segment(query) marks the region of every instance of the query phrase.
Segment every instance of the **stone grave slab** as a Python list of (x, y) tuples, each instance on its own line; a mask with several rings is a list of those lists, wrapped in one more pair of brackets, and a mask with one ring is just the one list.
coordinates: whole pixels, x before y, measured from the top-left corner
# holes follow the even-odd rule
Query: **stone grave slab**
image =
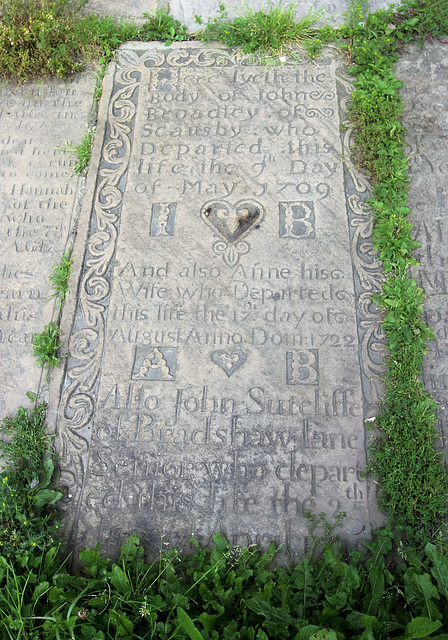
[(61, 150), (67, 140), (79, 145), (87, 127), (94, 83), (92, 74), (87, 73), (71, 77), (71, 81), (4, 87), (0, 89), (1, 144), (0, 173), (1, 226), (0, 231), (0, 354), (2, 366), (0, 372), (0, 417), (14, 414), (18, 406), (29, 406), (26, 391), (38, 392), (41, 373), (32, 354), (32, 334), (41, 331), (52, 318), (53, 302), (48, 299), (51, 293), (48, 279), (52, 272), (53, 265), (59, 262), (67, 246), (79, 196), (79, 182), (73, 175), (74, 157)]
[(381, 278), (371, 241), (371, 217), (363, 202), (369, 186), (347, 160), (350, 130), (340, 131), (351, 86), (342, 61), (333, 50), (314, 63), (304, 62), (271, 69), (234, 57), (225, 50), (193, 43), (168, 49), (162, 45), (126, 44), (106, 79), (76, 251), (79, 286), (77, 307), (71, 299), (64, 320), (70, 356), (61, 377), (57, 432), (65, 483), (66, 535), (76, 549), (102, 541), (102, 550), (113, 556), (128, 535), (136, 531), (150, 552), (158, 552), (161, 540), (186, 550), (192, 534), (204, 545), (217, 530), (239, 545), (285, 543), (300, 555), (306, 544), (306, 511), (325, 512), (330, 522), (341, 511), (348, 513), (341, 534), (351, 546), (366, 538), (377, 521), (374, 496), (361, 474), (365, 464), (365, 422), (376, 410), (382, 361), (378, 318), (369, 297)]
[(410, 187), (409, 196), (410, 218), (414, 225), (413, 234), (421, 247), (414, 252), (421, 265), (413, 269), (414, 276), (427, 295), (424, 306), (427, 321), (435, 333), (436, 340), (428, 342), (429, 352), (424, 364), (425, 387), (440, 404), (438, 424), (445, 448), (447, 443), (448, 375), (448, 189), (447, 181), (448, 165), (448, 49), (445, 44), (426, 44), (424, 51), (414, 48), (396, 64), (396, 74), (404, 83), (401, 93), (404, 105), (403, 122), (407, 129), (406, 141), (408, 146)]

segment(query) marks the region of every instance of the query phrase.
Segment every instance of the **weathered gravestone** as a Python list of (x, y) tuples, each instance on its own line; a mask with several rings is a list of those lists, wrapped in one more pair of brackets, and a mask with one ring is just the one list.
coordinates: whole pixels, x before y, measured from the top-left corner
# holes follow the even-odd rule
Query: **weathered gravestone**
[[(346, 16), (350, 11), (350, 0), (342, 0), (303, 0), (294, 5), (295, 15), (298, 20), (304, 19), (310, 12), (314, 14), (322, 10), (323, 14), (313, 26), (323, 26), (327, 24), (338, 26), (346, 22)], [(159, 6), (169, 6), (172, 15), (193, 30), (198, 27), (194, 15), (199, 14), (204, 22), (217, 16), (222, 3), (218, 0), (204, 0), (200, 6), (185, 0), (170, 0), (169, 3), (163, 0), (159, 2)], [(224, 3), (229, 17), (245, 14), (247, 5), (255, 11), (266, 11), (270, 4), (259, 0), (251, 0), (247, 4), (239, 2)], [(382, 9), (387, 9), (390, 3), (386, 0), (369, 0), (367, 9), (372, 12)], [(283, 0), (277, 4), (286, 9), (292, 4), (289, 0)], [(271, 3), (276, 7), (277, 3)], [(363, 16), (367, 12), (363, 11)]]
[(414, 225), (413, 235), (420, 244), (420, 248), (414, 254), (421, 264), (413, 270), (413, 275), (426, 294), (424, 309), (427, 321), (435, 333), (435, 340), (428, 343), (429, 352), (424, 365), (425, 387), (440, 404), (438, 415), (439, 428), (445, 448), (447, 436), (448, 378), (448, 190), (447, 182), (448, 164), (448, 50), (446, 45), (439, 44), (427, 45), (423, 51), (415, 48), (399, 61), (396, 67), (397, 76), (405, 83), (401, 92), (404, 105), (403, 125), (408, 129), (406, 140), (408, 145), (410, 189), (409, 196), (410, 218)]
[(92, 13), (103, 15), (111, 15), (118, 19), (141, 21), (143, 20), (143, 13), (147, 12), (149, 13), (153, 12), (157, 9), (159, 4), (157, 0), (89, 0), (83, 8), (83, 14), (86, 15)]
[(340, 511), (348, 513), (341, 533), (352, 545), (366, 537), (376, 517), (362, 472), (365, 465), (365, 420), (373, 414), (378, 397), (378, 373), (381, 368), (381, 337), (370, 296), (381, 277), (370, 240), (371, 218), (362, 203), (368, 184), (345, 163), (350, 132), (339, 132), (350, 89), (341, 60), (328, 54), (314, 64), (303, 62), (270, 69), (234, 59), (228, 52), (195, 44), (171, 49), (161, 46), (129, 45), (121, 49), (117, 66), (109, 73), (104, 90), (94, 155), (80, 228), (85, 224), (86, 246), (78, 245), (79, 301), (65, 317), (71, 333), (59, 413), (58, 434), (66, 484), (67, 535), (77, 548), (101, 541), (105, 552), (113, 555), (129, 533), (137, 532), (150, 551), (159, 550), (161, 538), (186, 550), (192, 533), (205, 545), (218, 530), (236, 544), (284, 542), (299, 554), (305, 546), (307, 526), (305, 511), (325, 512), (331, 522)]
[[(199, 15), (204, 23), (218, 15), (221, 2), (217, 0), (204, 0), (200, 5), (184, 0), (135, 0), (90, 0), (83, 10), (84, 14), (93, 13), (116, 16), (120, 18), (131, 19), (141, 21), (144, 12), (152, 13), (157, 9), (168, 10), (172, 16), (190, 29), (196, 31), (200, 26), (194, 16)], [(340, 25), (346, 22), (346, 15), (350, 8), (350, 0), (317, 0), (313, 2), (309, 0), (302, 0), (294, 6), (296, 18), (300, 20), (306, 17), (310, 11), (314, 13), (322, 9), (324, 13), (314, 26), (322, 26), (326, 24)], [(262, 0), (251, 0), (246, 3), (237, 2), (225, 3), (227, 14), (232, 18), (245, 12), (245, 8), (248, 6), (255, 11), (267, 10), (270, 5)], [(386, 0), (369, 0), (368, 5), (369, 11), (373, 12), (382, 9), (387, 9), (390, 3)], [(284, 0), (277, 3), (286, 9), (292, 4), (289, 0)]]
[(0, 160), (0, 198), (1, 202), (0, 257), (0, 417), (16, 413), (18, 405), (29, 407), (29, 402), (25, 395), (27, 391), (38, 392), (41, 373), (32, 354), (32, 337), (34, 332), (41, 332), (52, 317), (53, 301), (48, 299), (52, 292), (48, 279), (52, 272), (53, 265), (59, 262), (67, 245), (78, 199), (78, 179), (73, 176), (74, 158), (61, 149), (67, 139), (79, 145), (87, 126), (93, 88), (93, 74), (76, 75), (70, 80), (0, 88), (1, 155)]

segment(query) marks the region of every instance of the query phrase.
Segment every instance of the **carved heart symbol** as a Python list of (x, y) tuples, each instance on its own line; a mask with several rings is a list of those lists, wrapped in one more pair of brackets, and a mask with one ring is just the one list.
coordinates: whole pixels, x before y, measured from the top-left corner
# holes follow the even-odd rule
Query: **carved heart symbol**
[(224, 350), (220, 350), (214, 351), (211, 355), (212, 361), (221, 367), (229, 377), (241, 366), (245, 363), (247, 359), (247, 355), (241, 349), (237, 349), (229, 353)]
[(209, 225), (229, 242), (234, 243), (252, 230), (257, 225), (260, 223), (264, 216), (264, 210), (260, 203), (250, 200), (242, 200), (233, 205), (225, 201), (211, 201), (205, 204), (201, 210), (201, 216)]

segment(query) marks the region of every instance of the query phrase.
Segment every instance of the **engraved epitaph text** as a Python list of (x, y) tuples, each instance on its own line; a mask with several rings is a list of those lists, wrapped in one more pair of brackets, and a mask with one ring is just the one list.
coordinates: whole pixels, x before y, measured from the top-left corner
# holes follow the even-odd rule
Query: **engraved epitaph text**
[(236, 62), (226, 52), (192, 46), (171, 51), (158, 47), (123, 50), (107, 95), (109, 116), (92, 207), (92, 224), (67, 366), (59, 432), (67, 463), (65, 475), (73, 496), (67, 508), (68, 524), (79, 546), (102, 540), (105, 550), (113, 554), (129, 532), (136, 531), (151, 550), (159, 548), (160, 538), (186, 548), (192, 533), (205, 545), (217, 530), (237, 544), (285, 542), (300, 554), (307, 528), (304, 511), (326, 512), (329, 519), (346, 510), (345, 536), (349, 538), (369, 527), (368, 494), (362, 471), (365, 464), (362, 384), (365, 367), (358, 328), (360, 284), (370, 278), (353, 274), (352, 253), (357, 251), (350, 228), (339, 134), (337, 59), (325, 58), (318, 66), (305, 63), (270, 69)]

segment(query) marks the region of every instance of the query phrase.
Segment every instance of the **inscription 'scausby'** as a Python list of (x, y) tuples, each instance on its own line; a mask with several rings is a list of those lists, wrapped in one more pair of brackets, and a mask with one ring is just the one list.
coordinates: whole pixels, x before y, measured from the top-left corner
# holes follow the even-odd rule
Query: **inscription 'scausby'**
[[(322, 66), (300, 65), (272, 71), (236, 64), (233, 59), (193, 47), (170, 54), (156, 48), (146, 52), (127, 51), (109, 93), (108, 125), (93, 205), (92, 227), (66, 378), (63, 420), (59, 427), (72, 480), (74, 535), (83, 542), (100, 537), (113, 553), (128, 531), (137, 531), (150, 546), (165, 535), (168, 542), (186, 544), (192, 532), (205, 544), (217, 529), (238, 543), (284, 541), (300, 553), (307, 528), (304, 511), (326, 512), (331, 520), (340, 510), (348, 513), (347, 537), (368, 525), (368, 494), (362, 471), (365, 462), (360, 347), (357, 328), (357, 300), (351, 258), (353, 249), (348, 222), (340, 141), (335, 60), (327, 60)], [(98, 304), (103, 285), (107, 310), (107, 317)]]

